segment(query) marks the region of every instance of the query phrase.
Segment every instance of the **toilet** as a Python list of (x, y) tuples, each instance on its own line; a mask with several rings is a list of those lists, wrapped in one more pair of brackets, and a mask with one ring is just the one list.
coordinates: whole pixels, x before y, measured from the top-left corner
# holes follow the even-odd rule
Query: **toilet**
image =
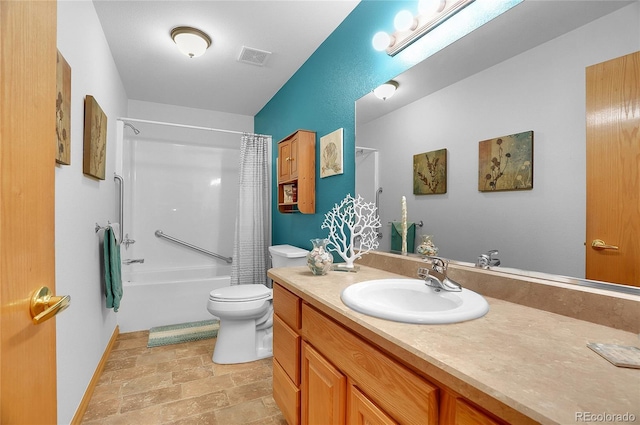
[[(247, 285), (237, 285), (216, 289), (210, 292), (207, 308), (209, 312), (220, 320), (220, 325), (212, 359), (215, 364), (232, 364), (249, 362), (273, 356), (273, 290), (262, 284), (249, 284)], [(277, 245), (269, 247), (273, 267), (290, 267), (306, 264), (306, 255), (309, 251), (289, 245)]]

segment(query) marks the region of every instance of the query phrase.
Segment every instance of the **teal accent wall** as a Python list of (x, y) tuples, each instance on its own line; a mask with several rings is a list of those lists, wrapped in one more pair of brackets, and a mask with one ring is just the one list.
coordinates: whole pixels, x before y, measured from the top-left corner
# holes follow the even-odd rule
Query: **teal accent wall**
[[(316, 214), (281, 214), (277, 207), (277, 191), (273, 189), (272, 204), (272, 244), (289, 244), (311, 250), (310, 239), (328, 236), (327, 229), (320, 229), (325, 215), (350, 192), (354, 196), (355, 178), (355, 101), (379, 85), (394, 77), (522, 1), (518, 0), (477, 0), (404, 50), (393, 57), (373, 49), (371, 42), (373, 35), (379, 31), (393, 32), (393, 18), (399, 10), (407, 9), (415, 13), (418, 1), (363, 0), (273, 97), (255, 117), (254, 128), (256, 133), (273, 135), (273, 187), (277, 182), (276, 172), (277, 142), (299, 129), (316, 131)], [(344, 128), (344, 174), (319, 179), (319, 138), (339, 128)]]

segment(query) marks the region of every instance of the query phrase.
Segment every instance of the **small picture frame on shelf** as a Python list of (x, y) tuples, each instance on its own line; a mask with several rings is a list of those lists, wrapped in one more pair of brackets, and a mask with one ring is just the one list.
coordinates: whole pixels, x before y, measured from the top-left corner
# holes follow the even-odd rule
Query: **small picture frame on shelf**
[(294, 189), (295, 185), (293, 184), (286, 184), (284, 185), (283, 186), (283, 203), (293, 203), (295, 202), (294, 197)]

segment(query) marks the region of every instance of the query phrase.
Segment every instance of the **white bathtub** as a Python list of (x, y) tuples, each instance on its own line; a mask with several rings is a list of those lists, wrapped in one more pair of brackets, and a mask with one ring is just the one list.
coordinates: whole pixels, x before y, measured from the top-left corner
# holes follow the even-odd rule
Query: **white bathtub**
[(147, 271), (142, 268), (137, 268), (132, 271), (128, 266), (123, 266), (123, 297), (117, 314), (120, 333), (151, 329), (151, 327), (175, 324), (203, 320), (208, 320), (214, 318), (207, 310), (208, 293), (214, 289), (230, 285), (230, 266), (220, 266), (164, 269)]

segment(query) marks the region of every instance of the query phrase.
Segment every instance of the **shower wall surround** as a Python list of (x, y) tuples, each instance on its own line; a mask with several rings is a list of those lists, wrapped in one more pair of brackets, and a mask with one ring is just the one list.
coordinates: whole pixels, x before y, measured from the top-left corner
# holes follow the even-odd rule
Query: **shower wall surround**
[(141, 131), (139, 135), (126, 134), (124, 141), (124, 174), (127, 187), (125, 194), (125, 231), (135, 243), (122, 251), (122, 258), (144, 258), (144, 263), (125, 266), (124, 278), (127, 270), (150, 271), (180, 268), (185, 269), (213, 266), (217, 264), (218, 260), (155, 236), (155, 230), (161, 230), (166, 234), (227, 257), (231, 256), (238, 190), (239, 136), (223, 135), (209, 132), (203, 135), (201, 130), (167, 128), (152, 124), (136, 123), (136, 127)]

